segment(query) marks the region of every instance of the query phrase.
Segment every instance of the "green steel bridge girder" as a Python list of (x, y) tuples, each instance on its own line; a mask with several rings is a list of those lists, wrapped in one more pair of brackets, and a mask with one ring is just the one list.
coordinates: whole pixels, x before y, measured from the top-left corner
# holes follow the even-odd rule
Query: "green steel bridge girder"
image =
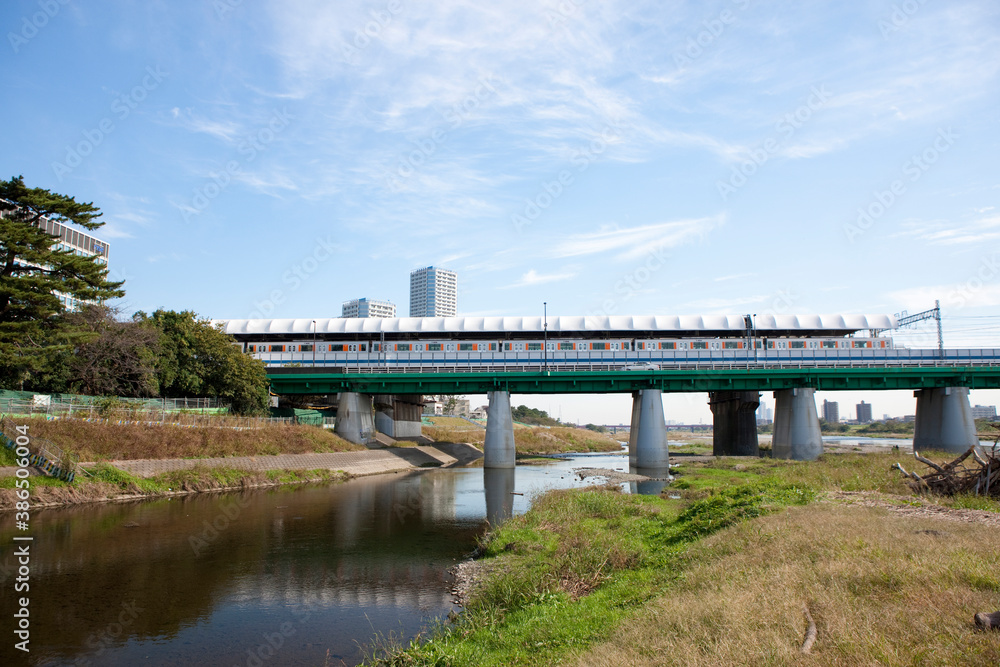
[(507, 391), (517, 394), (629, 393), (647, 389), (656, 389), (671, 393), (720, 391), (770, 391), (806, 387), (824, 391), (851, 390), (905, 390), (957, 386), (973, 389), (1000, 389), (1000, 366), (914, 366), (908, 367), (690, 369), (552, 372), (366, 373), (329, 373), (308, 368), (285, 368), (267, 371), (275, 394), (329, 394), (347, 392), (374, 394), (481, 394), (490, 391)]

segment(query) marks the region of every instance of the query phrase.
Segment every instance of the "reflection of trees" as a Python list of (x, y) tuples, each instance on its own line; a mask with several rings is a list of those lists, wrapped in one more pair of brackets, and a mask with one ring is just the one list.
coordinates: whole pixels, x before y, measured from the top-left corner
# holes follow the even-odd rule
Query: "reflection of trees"
[[(404, 606), (425, 609), (439, 608), (449, 601), (446, 570), (459, 546), (472, 544), (477, 528), (456, 529), (449, 516), (454, 514), (454, 475), (430, 473), (387, 479), (356, 480), (346, 484), (244, 494), (204, 495), (131, 504), (92, 506), (38, 513), (32, 554), (32, 652), (65, 659), (89, 652), (87, 640), (116, 622), (125, 602), (144, 610), (125, 629), (117, 641), (174, 638), (180, 630), (209, 618), (224, 599), (243, 594), (262, 601), (282, 600), (331, 606), (346, 605)], [(0, 584), (3, 614), (13, 614), (16, 597), (13, 576)], [(197, 556), (192, 548), (191, 537), (204, 539)], [(215, 534), (205, 526), (215, 521), (221, 529)], [(0, 540), (10, 545), (10, 533), (5, 529)], [(0, 649), (0, 663), (10, 649)]]

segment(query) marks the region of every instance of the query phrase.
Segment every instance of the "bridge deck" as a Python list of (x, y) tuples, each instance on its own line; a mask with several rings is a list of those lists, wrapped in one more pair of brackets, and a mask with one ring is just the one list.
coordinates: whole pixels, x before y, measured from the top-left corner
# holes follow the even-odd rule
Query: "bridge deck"
[(392, 367), (350, 372), (340, 369), (300, 367), (268, 368), (268, 376), (276, 394), (324, 394), (346, 392), (377, 394), (463, 394), (505, 391), (522, 394), (624, 393), (654, 388), (666, 392), (749, 391), (773, 391), (808, 386), (820, 390), (902, 390), (956, 386), (974, 389), (1000, 389), (1000, 364), (959, 365), (940, 362), (935, 365), (884, 365), (876, 363), (837, 367), (798, 366), (754, 367), (739, 364), (650, 370), (571, 370), (530, 368), (516, 371), (499, 367), (471, 368), (466, 372), (457, 372), (453, 366), (445, 372), (414, 372)]

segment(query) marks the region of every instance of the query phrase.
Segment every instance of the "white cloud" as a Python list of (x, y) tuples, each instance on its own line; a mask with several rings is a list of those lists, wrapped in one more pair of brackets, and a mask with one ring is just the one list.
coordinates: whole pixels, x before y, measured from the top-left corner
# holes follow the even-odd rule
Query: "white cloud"
[(501, 288), (506, 289), (517, 288), (567, 280), (575, 277), (577, 272), (546, 274), (539, 274), (535, 269), (530, 269), (516, 282)]
[(616, 259), (627, 260), (639, 258), (653, 250), (661, 250), (674, 247), (700, 239), (724, 223), (723, 215), (704, 218), (673, 221), (628, 228), (622, 228), (617, 226), (603, 228), (601, 231), (574, 235), (556, 245), (549, 253), (552, 257), (572, 257), (612, 252), (616, 252)]

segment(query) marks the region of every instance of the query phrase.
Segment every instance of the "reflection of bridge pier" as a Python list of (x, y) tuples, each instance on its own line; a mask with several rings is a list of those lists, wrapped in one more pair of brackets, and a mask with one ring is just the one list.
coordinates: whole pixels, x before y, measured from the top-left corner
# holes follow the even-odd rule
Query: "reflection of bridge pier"
[(513, 515), (513, 494), (515, 487), (515, 468), (484, 468), (484, 485), (486, 504), (486, 514), (488, 522), (492, 525), (497, 525)]

